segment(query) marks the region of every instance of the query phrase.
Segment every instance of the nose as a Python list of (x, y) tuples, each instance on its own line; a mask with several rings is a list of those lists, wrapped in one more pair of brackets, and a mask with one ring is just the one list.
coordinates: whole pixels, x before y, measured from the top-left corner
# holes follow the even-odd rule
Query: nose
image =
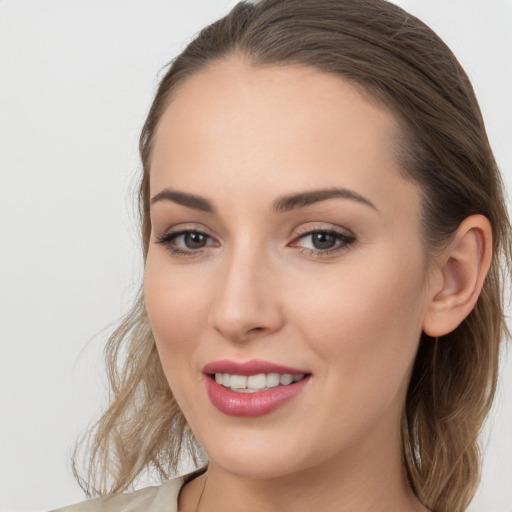
[(209, 315), (209, 324), (225, 338), (234, 342), (241, 342), (251, 339), (265, 336), (277, 331), (282, 327), (284, 320), (278, 299), (278, 281), (276, 277), (276, 273), (261, 254), (252, 254), (247, 250), (233, 253), (228, 260), (223, 262), (223, 267), (216, 280), (216, 286)]

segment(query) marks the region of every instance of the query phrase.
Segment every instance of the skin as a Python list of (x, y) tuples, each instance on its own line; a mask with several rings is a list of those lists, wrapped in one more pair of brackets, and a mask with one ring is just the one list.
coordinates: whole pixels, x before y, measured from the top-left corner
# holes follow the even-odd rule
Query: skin
[[(235, 56), (213, 65), (190, 78), (174, 97), (158, 125), (151, 165), (151, 198), (168, 188), (202, 197), (214, 205), (214, 214), (162, 198), (151, 205), (152, 232), (145, 272), (145, 296), (148, 315), (167, 380), (191, 428), (209, 458), (208, 483), (199, 510), (248, 511), (427, 511), (408, 487), (402, 470), (399, 425), (407, 384), (422, 330), (430, 332), (452, 330), (472, 308), (488, 264), (490, 231), (484, 220), (476, 216), (454, 237), (454, 244), (429, 267), (420, 231), (421, 189), (402, 175), (395, 153), (398, 124), (392, 113), (362, 95), (342, 79), (307, 67), (253, 67)], [(313, 375), (302, 393), (271, 414), (252, 418), (229, 417), (216, 409), (207, 397), (201, 367), (220, 358), (241, 361), (260, 359), (307, 370)], [(282, 196), (335, 187), (347, 189), (365, 198), (372, 206), (352, 198), (331, 198), (285, 212), (274, 212), (271, 205)], [(157, 241), (167, 233), (193, 229), (206, 235), (204, 248), (188, 248), (183, 236), (165, 245)], [(204, 481), (203, 476), (186, 485), (180, 497), (180, 510), (195, 510)], [(334, 239), (337, 252), (315, 249), (312, 231), (335, 231), (355, 240)], [(464, 267), (453, 256), (455, 248), (470, 262)], [(466, 292), (465, 306), (453, 297)], [(172, 253), (172, 249), (189, 251), (187, 255)]]

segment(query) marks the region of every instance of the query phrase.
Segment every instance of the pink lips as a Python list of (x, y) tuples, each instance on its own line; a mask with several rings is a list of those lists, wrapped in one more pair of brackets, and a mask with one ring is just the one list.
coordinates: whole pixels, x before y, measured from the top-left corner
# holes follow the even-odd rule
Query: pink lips
[[(304, 370), (284, 366), (264, 361), (254, 360), (242, 363), (226, 360), (222, 360), (207, 364), (203, 369), (205, 376), (206, 390), (212, 404), (223, 413), (231, 416), (252, 417), (267, 414), (279, 408), (301, 392), (309, 381), (311, 376)], [(214, 373), (225, 373), (248, 376), (264, 373), (266, 374), (273, 373), (296, 375), (307, 374), (302, 380), (285, 386), (279, 386), (255, 393), (245, 393), (235, 392), (215, 382), (213, 377)]]

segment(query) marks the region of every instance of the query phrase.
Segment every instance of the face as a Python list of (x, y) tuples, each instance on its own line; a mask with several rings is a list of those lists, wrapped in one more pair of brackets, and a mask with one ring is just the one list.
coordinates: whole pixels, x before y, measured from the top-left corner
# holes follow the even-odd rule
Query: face
[(156, 135), (150, 174), (152, 232), (145, 272), (145, 296), (148, 314), (167, 380), (194, 434), (214, 464), (240, 476), (273, 477), (341, 461), (361, 460), (361, 453), (381, 454), (398, 448), (398, 426), (408, 379), (420, 336), (427, 302), (425, 249), (420, 236), (420, 190), (401, 175), (394, 151), (398, 125), (391, 112), (367, 99), (340, 78), (306, 67), (253, 67), (233, 58), (209, 67), (193, 77), (179, 90), (163, 115)]

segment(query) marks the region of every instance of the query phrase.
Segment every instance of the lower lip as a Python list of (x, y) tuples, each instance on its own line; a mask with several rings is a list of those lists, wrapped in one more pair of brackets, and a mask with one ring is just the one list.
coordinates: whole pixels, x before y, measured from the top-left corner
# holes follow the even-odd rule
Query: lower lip
[(209, 376), (205, 379), (206, 385), (207, 393), (212, 403), (217, 409), (223, 413), (231, 416), (246, 417), (254, 417), (267, 414), (279, 408), (296, 396), (303, 390), (310, 378), (310, 375), (305, 377), (299, 381), (288, 385), (271, 388), (265, 391), (250, 393), (235, 392), (219, 384)]

